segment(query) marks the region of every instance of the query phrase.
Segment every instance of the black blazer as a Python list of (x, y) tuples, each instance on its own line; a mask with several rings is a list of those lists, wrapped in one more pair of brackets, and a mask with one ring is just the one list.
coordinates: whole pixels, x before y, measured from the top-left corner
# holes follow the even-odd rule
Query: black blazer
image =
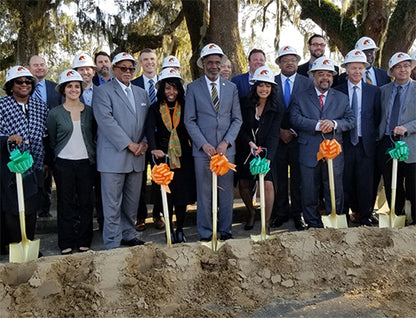
[[(375, 74), (377, 83), (377, 86), (380, 87), (391, 82), (391, 78), (387, 75), (387, 71), (386, 70), (374, 67)], [(339, 76), (338, 85), (340, 85), (346, 82), (347, 80), (347, 76), (346, 71)]]
[(140, 76), (131, 81), (131, 84), (138, 86), (144, 89), (145, 89), (144, 84), (144, 82), (143, 75)]
[[(380, 95), (380, 91), (379, 87), (362, 82), (362, 90), (361, 113), (361, 124), (362, 140), (365, 152), (367, 156), (374, 156), (377, 136), (377, 132), (380, 121), (381, 112)], [(346, 81), (334, 88), (342, 92), (348, 96), (348, 85)], [(350, 132), (344, 132), (344, 145), (350, 141)]]
[(57, 85), (57, 84), (51, 81), (47, 80), (45, 80), (46, 84), (47, 100), (47, 104), (49, 108), (50, 109), (61, 104), (62, 104), (63, 100), (62, 96), (55, 90), (55, 88)]

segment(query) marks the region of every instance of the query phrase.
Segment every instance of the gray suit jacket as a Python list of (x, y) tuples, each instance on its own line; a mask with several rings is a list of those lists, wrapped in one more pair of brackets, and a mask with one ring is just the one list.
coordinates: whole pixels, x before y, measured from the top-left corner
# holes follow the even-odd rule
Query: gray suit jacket
[(150, 103), (147, 93), (141, 88), (137, 86), (131, 85), (135, 101), (135, 113), (132, 109), (125, 93), (117, 81), (114, 80), (94, 88), (93, 101), (93, 107), (94, 115), (98, 125), (97, 136), (97, 170), (101, 172), (120, 173), (139, 172), (144, 170), (145, 156), (136, 157), (127, 149), (128, 145), (132, 142), (138, 143), (145, 140), (145, 123)]
[(226, 154), (228, 156), (235, 155), (235, 140), (239, 132), (242, 120), (237, 88), (235, 84), (220, 77), (220, 94), (219, 109), (218, 114), (214, 108), (210, 92), (206, 84), (205, 75), (188, 85), (187, 88), (185, 104), (186, 104), (184, 122), (190, 136), (193, 142), (193, 156), (206, 156), (205, 152), (201, 148), (206, 143), (210, 143), (213, 147), (217, 147), (220, 142), (225, 140), (231, 144)]
[[(416, 81), (410, 80), (411, 81), (407, 91), (405, 101), (402, 107), (400, 117), (400, 125), (404, 126), (407, 130), (407, 134), (401, 139), (406, 142), (410, 149), (409, 154), (409, 158), (404, 162), (409, 163), (415, 163), (416, 161), (416, 89)], [(389, 113), (389, 106), (393, 91), (393, 82), (381, 87), (381, 122), (379, 127), (378, 136), (379, 139), (383, 138), (385, 132), (387, 120)]]
[[(329, 89), (324, 106), (322, 111), (317, 94), (314, 87), (311, 87), (295, 96), (291, 105), (290, 113), (291, 123), (298, 132), (299, 154), (299, 161), (306, 166), (311, 167), (315, 167), (318, 163), (317, 158), (317, 154), (319, 150), (319, 146), (323, 139), (320, 131), (315, 130), (318, 120), (325, 119), (333, 120), (337, 122), (337, 128), (335, 132), (335, 137), (340, 144), (342, 144), (342, 132), (352, 129), (355, 124), (355, 117), (349, 104), (348, 96), (334, 89)], [(325, 136), (328, 139), (332, 139), (333, 133), (330, 133)]]

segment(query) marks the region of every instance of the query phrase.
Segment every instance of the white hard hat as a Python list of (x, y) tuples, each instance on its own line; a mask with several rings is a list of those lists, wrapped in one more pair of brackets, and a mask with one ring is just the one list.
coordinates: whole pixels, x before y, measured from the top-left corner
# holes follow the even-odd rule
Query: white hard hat
[(251, 78), (251, 82), (253, 82), (253, 83), (258, 81), (270, 83), (276, 85), (276, 83), (274, 79), (274, 75), (272, 70), (268, 67), (266, 66), (262, 66), (255, 70), (252, 80)]
[(158, 80), (155, 85), (156, 89), (160, 89), (159, 88), (161, 81), (170, 78), (178, 78), (183, 86), (184, 82), (179, 73), (176, 69), (167, 67), (160, 72)]
[(22, 66), (18, 65), (14, 66), (6, 73), (6, 80), (4, 84), (3, 89), (5, 89), (5, 84), (12, 80), (21, 77), (29, 77), (35, 81), (36, 83), (36, 79), (28, 69)]
[(322, 56), (314, 61), (311, 68), (308, 72), (308, 75), (312, 75), (313, 73), (314, 72), (318, 70), (324, 70), (331, 71), (334, 76), (335, 74), (336, 76), (337, 72), (335, 69), (334, 64), (332, 60), (324, 56)]
[(394, 77), (393, 76), (390, 71), (395, 65), (404, 61), (410, 61), (411, 63), (411, 68), (413, 69), (416, 65), (416, 60), (410, 56), (406, 53), (402, 52), (397, 52), (390, 58), (389, 63), (389, 68), (387, 72), (390, 77)]
[(296, 56), (298, 63), (301, 59), (301, 58), (297, 53), (296, 49), (290, 46), (283, 46), (278, 52), (278, 56), (275, 60), (275, 63), (278, 64), (281, 57), (287, 55), (292, 55)]
[(96, 67), (91, 57), (88, 55), (84, 53), (79, 53), (81, 54), (77, 54), (73, 59), (72, 64), (72, 68), (75, 69), (82, 67), (94, 67), (92, 68), (96, 69)]
[(221, 48), (217, 45), (213, 43), (212, 43), (205, 45), (201, 52), (200, 56), (197, 61), (197, 66), (201, 68), (203, 68), (202, 61), (203, 58), (210, 55), (220, 55), (223, 59), (225, 56)]
[(162, 69), (172, 67), (181, 67), (180, 64), (179, 60), (174, 56), (172, 55), (168, 55), (170, 56), (165, 57), (162, 63)]
[(363, 36), (365, 37), (362, 37), (357, 41), (354, 48), (362, 51), (372, 49), (379, 50), (374, 41), (374, 40), (369, 37)]
[(367, 60), (366, 56), (363, 51), (356, 49), (354, 49), (347, 53), (345, 57), (344, 62), (344, 63), (340, 66), (346, 68), (346, 65), (349, 63), (363, 63), (365, 68), (367, 68), (371, 65), (367, 62)]
[(416, 60), (416, 51), (414, 52), (410, 55), (411, 58)]
[(128, 60), (132, 62), (134, 66), (136, 65), (136, 61), (135, 60), (130, 54), (125, 52), (120, 52), (122, 53), (119, 53), (113, 58), (112, 63), (113, 66), (119, 62), (124, 60)]
[(61, 73), (58, 80), (58, 85), (56, 85), (55, 90), (59, 93), (60, 93), (60, 89), (62, 85), (62, 84), (75, 81), (81, 82), (82, 87), (84, 88), (86, 87), (86, 83), (83, 81), (82, 77), (76, 70), (72, 69), (67, 69)]

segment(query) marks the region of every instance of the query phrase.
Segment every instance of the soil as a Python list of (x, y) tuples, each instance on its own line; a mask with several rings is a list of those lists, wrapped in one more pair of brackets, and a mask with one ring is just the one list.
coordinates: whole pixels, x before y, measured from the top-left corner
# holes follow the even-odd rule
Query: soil
[(0, 264), (0, 317), (13, 317), (237, 317), (413, 317), (416, 310), (416, 226), (398, 229), (385, 229), (361, 227), (342, 230), (320, 229), (279, 234), (276, 238), (257, 243), (247, 239), (229, 240), (219, 251), (214, 252), (198, 243), (183, 244), (172, 247), (150, 244), (144, 246), (62, 256), (45, 257), (27, 264)]

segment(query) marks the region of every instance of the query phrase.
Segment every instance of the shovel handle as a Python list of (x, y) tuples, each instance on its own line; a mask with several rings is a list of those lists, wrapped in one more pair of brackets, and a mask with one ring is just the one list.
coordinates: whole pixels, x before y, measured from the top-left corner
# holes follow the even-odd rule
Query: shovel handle
[(213, 171), (212, 173), (212, 223), (212, 244), (214, 248), (214, 250), (216, 250), (217, 240), (217, 203), (218, 199), (217, 184), (217, 176)]
[(393, 159), (392, 168), (392, 174), (391, 193), (391, 200), (389, 218), (390, 226), (391, 228), (392, 222), (392, 217), (395, 216), (395, 206), (396, 198), (397, 180), (398, 160), (399, 159)]
[(25, 214), (24, 195), (23, 189), (22, 174), (20, 173), (16, 173), (16, 177), (17, 193), (18, 199), (19, 219), (21, 231), (22, 241), (26, 241), (28, 240), (26, 234)]
[(163, 212), (165, 220), (165, 227), (167, 243), (167, 246), (171, 246), (172, 245), (171, 236), (170, 222), (168, 206), (167, 197), (167, 195), (164, 187), (162, 185), (160, 186), (161, 190), (162, 202), (163, 208)]
[(331, 205), (331, 215), (336, 215), (336, 206), (335, 187), (334, 176), (333, 163), (333, 159), (327, 159), (328, 170), (329, 184), (330, 191)]
[(266, 239), (266, 230), (265, 203), (265, 194), (264, 179), (265, 175), (263, 174), (259, 174), (259, 179), (260, 197), (260, 201), (261, 221), (261, 237), (263, 240)]

